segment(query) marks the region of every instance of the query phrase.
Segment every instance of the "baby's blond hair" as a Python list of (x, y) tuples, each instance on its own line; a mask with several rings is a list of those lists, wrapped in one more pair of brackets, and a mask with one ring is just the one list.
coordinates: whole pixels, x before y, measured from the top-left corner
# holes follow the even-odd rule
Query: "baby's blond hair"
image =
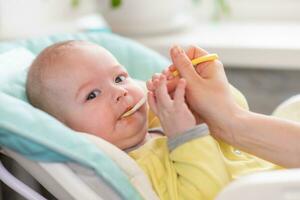
[(55, 79), (55, 71), (56, 67), (60, 67), (59, 63), (68, 52), (77, 47), (81, 45), (91, 45), (91, 43), (84, 41), (80, 41), (70, 40), (56, 43), (44, 49), (35, 59), (31, 65), (27, 77), (26, 88), (26, 92), (28, 100), (33, 106), (40, 109), (45, 111), (54, 116), (62, 121), (64, 120), (60, 116), (60, 110), (62, 109), (56, 99), (57, 93), (56, 89), (53, 86), (53, 82), (52, 78)]

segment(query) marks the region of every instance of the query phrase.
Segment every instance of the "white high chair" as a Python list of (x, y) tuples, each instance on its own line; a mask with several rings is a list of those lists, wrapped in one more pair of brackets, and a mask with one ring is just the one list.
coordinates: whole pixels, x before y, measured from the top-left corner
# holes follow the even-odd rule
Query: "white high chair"
[[(101, 178), (91, 169), (81, 165), (69, 162), (65, 163), (41, 162), (30, 160), (20, 154), (6, 148), (2, 147), (4, 153), (15, 160), (31, 174), (49, 191), (57, 198), (64, 200), (73, 199), (80, 200), (85, 199), (89, 200), (98, 199), (122, 199), (117, 190)], [(300, 199), (300, 171), (296, 169), (294, 170), (287, 170), (259, 173), (243, 177), (231, 183), (221, 192), (217, 198), (219, 200), (250, 200), (268, 199), (277, 200), (281, 199), (292, 200)], [(123, 38), (109, 34), (98, 34), (88, 34), (68, 35), (61, 37), (46, 38), (45, 43), (49, 44), (52, 40), (57, 41), (64, 39), (88, 39), (103, 45), (115, 52), (124, 63), (131, 68), (133, 72), (140, 69), (136, 77), (145, 78), (147, 73), (154, 73), (152, 68), (141, 68), (141, 66), (149, 66), (153, 67), (158, 66), (163, 67), (167, 66), (166, 60), (140, 46), (132, 43)], [(90, 136), (86, 136), (92, 142), (115, 162), (127, 176), (134, 188), (141, 194), (142, 198), (152, 200), (158, 199), (151, 186), (146, 176), (133, 160), (126, 154), (103, 140)], [(0, 177), (2, 181), (14, 188), (26, 198), (31, 199), (43, 200), (44, 198), (24, 185), (12, 178), (1, 166), (1, 170)], [(293, 120), (299, 120), (300, 96), (291, 101), (287, 101), (278, 107), (274, 113), (275, 116), (289, 118)], [(24, 94), (24, 79), (17, 79), (13, 82), (14, 86), (13, 90), (10, 82), (5, 89), (5, 94), (15, 93), (10, 97), (15, 96), (21, 99)], [(30, 47), (36, 52), (40, 52), (40, 47), (47, 44), (40, 45), (39, 41), (23, 41), (23, 45)], [(21, 111), (27, 111), (21, 107), (18, 111), (16, 107), (15, 115), (11, 116), (11, 124), (17, 124), (15, 121)], [(14, 57), (14, 61), (20, 60), (19, 65), (23, 66), (25, 62), (21, 58), (19, 54)], [(27, 127), (27, 134), (31, 133), (29, 129), (34, 124), (31, 120)], [(8, 69), (12, 57), (9, 57), (7, 61), (4, 65)], [(20, 128), (16, 132), (21, 132), (22, 128), (16, 125), (13, 129)], [(9, 105), (16, 106), (14, 99)], [(23, 126), (21, 117), (18, 122)], [(68, 131), (62, 129), (54, 129), (53, 131), (59, 130)], [(130, 58), (144, 58), (142, 59), (128, 59)], [(32, 58), (26, 60), (30, 63)], [(0, 120), (0, 125), (5, 116)], [(64, 132), (59, 132), (58, 137)], [(52, 142), (51, 147), (56, 147)], [(50, 124), (45, 128), (51, 128)], [(32, 120), (31, 115), (27, 116)], [(23, 102), (18, 106), (23, 106)], [(0, 110), (0, 115), (4, 113)], [(11, 132), (7, 132), (8, 137)]]
[[(116, 200), (121, 199), (117, 192), (115, 191), (91, 170), (76, 164), (46, 163), (31, 161), (16, 153), (5, 148), (5, 153), (16, 161), (26, 170), (52, 194), (58, 199), (65, 200), (73, 199), (76, 200), (87, 199), (91, 200), (112, 199)], [(300, 200), (300, 169), (288, 169), (290, 170), (285, 170), (266, 172), (260, 172), (243, 177), (231, 183), (218, 195), (217, 200), (270, 200)], [(144, 185), (144, 188), (139, 190), (144, 192), (148, 197), (144, 199), (158, 199), (151, 187), (149, 187), (149, 183), (142, 172), (137, 169), (138, 167), (131, 163), (133, 168), (136, 168), (133, 172), (137, 178), (140, 186)], [(44, 200), (44, 198), (25, 185), (19, 185), (17, 191), (26, 198), (32, 200)], [(122, 162), (127, 161), (126, 154), (123, 155), (116, 151), (114, 153), (115, 158), (119, 164)], [(1, 179), (5, 178), (1, 172), (0, 177)], [(14, 185), (12, 188), (16, 188)]]
[[(118, 192), (116, 191), (92, 170), (81, 165), (69, 162), (67, 163), (56, 162), (58, 163), (39, 162), (27, 159), (23, 156), (9, 149), (3, 149), (3, 153), (13, 159), (19, 164), (28, 172), (54, 196), (58, 199), (65, 200), (79, 200), (86, 199), (90, 200), (113, 199), (115, 200), (122, 199)], [(91, 135), (82, 133), (87, 138), (99, 148), (107, 154), (125, 171), (134, 187), (139, 191), (144, 199), (153, 200), (158, 199), (155, 193), (152, 189), (147, 177), (134, 161), (125, 153), (114, 146), (103, 140)], [(0, 164), (0, 179), (10, 187), (24, 197), (30, 200), (44, 200), (45, 198), (14, 177)]]

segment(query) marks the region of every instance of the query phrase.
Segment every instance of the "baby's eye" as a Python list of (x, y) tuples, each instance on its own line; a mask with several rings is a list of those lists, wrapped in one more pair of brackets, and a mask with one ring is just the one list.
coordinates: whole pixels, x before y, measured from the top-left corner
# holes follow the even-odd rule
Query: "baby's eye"
[(120, 75), (115, 78), (115, 83), (119, 83), (125, 80), (126, 78), (126, 76), (124, 75)]
[(101, 91), (99, 90), (92, 90), (94, 91), (90, 92), (86, 98), (87, 101), (91, 100), (95, 98), (100, 94), (101, 94)]

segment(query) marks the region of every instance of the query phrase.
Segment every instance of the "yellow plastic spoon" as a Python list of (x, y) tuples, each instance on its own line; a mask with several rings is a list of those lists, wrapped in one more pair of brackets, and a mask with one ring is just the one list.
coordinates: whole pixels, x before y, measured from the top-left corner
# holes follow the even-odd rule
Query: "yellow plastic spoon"
[(121, 116), (121, 118), (123, 118), (131, 115), (143, 105), (146, 101), (146, 97), (143, 97), (135, 106)]
[[(210, 54), (200, 57), (196, 58), (191, 61), (194, 67), (199, 64), (204, 62), (211, 61), (218, 59), (218, 55), (216, 54)], [(179, 72), (176, 70), (172, 72), (172, 75), (175, 77), (179, 75)]]

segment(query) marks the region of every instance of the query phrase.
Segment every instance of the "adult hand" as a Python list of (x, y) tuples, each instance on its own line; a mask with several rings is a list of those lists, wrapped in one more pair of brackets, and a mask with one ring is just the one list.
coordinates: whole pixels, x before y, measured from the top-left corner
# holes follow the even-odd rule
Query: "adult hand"
[[(300, 137), (300, 123), (280, 119), (247, 111), (238, 106), (231, 93), (229, 85), (221, 62), (217, 60), (203, 63), (198, 65), (195, 70), (190, 60), (207, 54), (207, 52), (197, 47), (192, 47), (185, 53), (180, 47), (176, 46), (171, 49), (171, 57), (174, 65), (170, 67), (171, 72), (175, 67), (179, 72), (181, 77), (185, 79), (187, 83), (186, 90), (186, 98), (189, 104), (204, 120), (208, 125), (212, 135), (219, 138), (240, 149), (269, 161), (273, 162), (286, 167), (300, 167), (300, 161), (299, 157), (300, 149), (299, 143)], [(169, 80), (169, 90), (177, 84), (177, 77), (173, 82)]]
[[(240, 110), (233, 97), (231, 94), (229, 85), (224, 71), (223, 64), (218, 60), (198, 64), (195, 69), (191, 62), (192, 59), (209, 54), (204, 50), (194, 46), (188, 49), (186, 54), (183, 49), (178, 46), (171, 47), (170, 53), (173, 64), (170, 68), (171, 72), (175, 67), (179, 72), (181, 77), (185, 79), (187, 83), (186, 94), (187, 101), (193, 110), (197, 112), (208, 125), (213, 135), (218, 137), (223, 138), (222, 134), (231, 134), (224, 130), (227, 126), (223, 123), (229, 124), (230, 118), (235, 112)], [(174, 79), (174, 86), (176, 82), (176, 78)]]

